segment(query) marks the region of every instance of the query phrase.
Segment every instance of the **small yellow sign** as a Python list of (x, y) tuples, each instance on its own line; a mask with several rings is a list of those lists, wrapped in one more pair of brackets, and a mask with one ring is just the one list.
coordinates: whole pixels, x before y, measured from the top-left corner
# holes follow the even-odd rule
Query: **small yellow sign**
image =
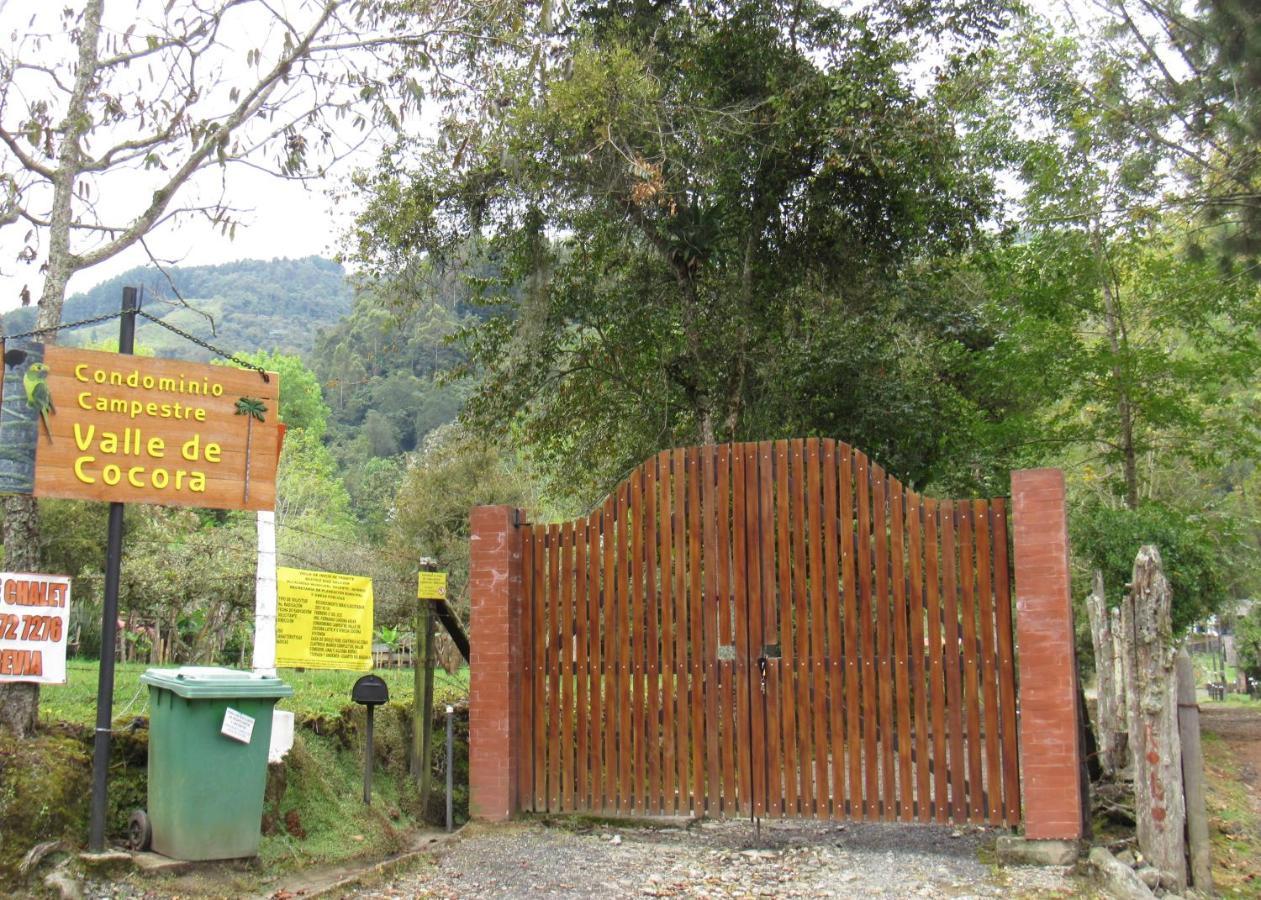
[(277, 567), (278, 597), (276, 660), (279, 667), (369, 671), (372, 667), (373, 592), (371, 579), (366, 577)]
[(418, 599), (445, 600), (447, 596), (447, 586), (448, 574), (444, 572), (433, 572), (421, 571), (418, 577)]

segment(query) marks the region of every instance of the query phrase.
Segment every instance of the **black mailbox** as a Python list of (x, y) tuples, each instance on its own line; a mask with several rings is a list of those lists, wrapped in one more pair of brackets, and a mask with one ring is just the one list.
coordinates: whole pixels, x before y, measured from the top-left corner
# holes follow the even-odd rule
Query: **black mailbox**
[(381, 705), (389, 701), (388, 687), (385, 681), (376, 675), (369, 674), (358, 679), (353, 686), (351, 700), (357, 703), (370, 706)]

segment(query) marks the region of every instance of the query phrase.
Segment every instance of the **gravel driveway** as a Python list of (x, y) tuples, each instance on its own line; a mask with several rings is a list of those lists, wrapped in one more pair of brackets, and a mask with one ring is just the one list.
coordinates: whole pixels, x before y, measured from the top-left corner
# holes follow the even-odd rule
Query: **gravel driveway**
[(345, 895), (360, 898), (415, 897), (462, 898), (547, 897), (578, 898), (667, 897), (1058, 897), (1089, 895), (1088, 885), (1061, 868), (999, 867), (990, 862), (996, 831), (915, 825), (779, 821), (763, 823), (759, 840), (750, 821), (701, 822), (688, 828), (645, 828), (556, 826), (534, 823), (494, 827), (471, 826), (438, 857), (433, 865)]

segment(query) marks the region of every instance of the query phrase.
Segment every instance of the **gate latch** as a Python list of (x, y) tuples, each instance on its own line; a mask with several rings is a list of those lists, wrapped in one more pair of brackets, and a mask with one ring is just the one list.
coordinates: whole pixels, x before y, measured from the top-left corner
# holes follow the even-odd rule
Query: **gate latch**
[(760, 656), (757, 661), (760, 674), (760, 686), (762, 694), (766, 693), (768, 665), (768, 660), (766, 656)]

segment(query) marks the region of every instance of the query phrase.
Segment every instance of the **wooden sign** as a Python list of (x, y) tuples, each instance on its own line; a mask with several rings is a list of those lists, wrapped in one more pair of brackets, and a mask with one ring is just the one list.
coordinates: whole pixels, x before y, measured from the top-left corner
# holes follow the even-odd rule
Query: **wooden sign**
[(71, 578), (62, 576), (18, 573), (0, 573), (0, 682), (21, 681), (48, 684), (64, 684), (66, 680), (66, 648), (68, 640)]
[(2, 403), (0, 407), (0, 492), (72, 499), (252, 510), (273, 510), (279, 446), (278, 407), (279, 376), (271, 372), (266, 382), (259, 372), (228, 367), (27, 343), (5, 345)]

